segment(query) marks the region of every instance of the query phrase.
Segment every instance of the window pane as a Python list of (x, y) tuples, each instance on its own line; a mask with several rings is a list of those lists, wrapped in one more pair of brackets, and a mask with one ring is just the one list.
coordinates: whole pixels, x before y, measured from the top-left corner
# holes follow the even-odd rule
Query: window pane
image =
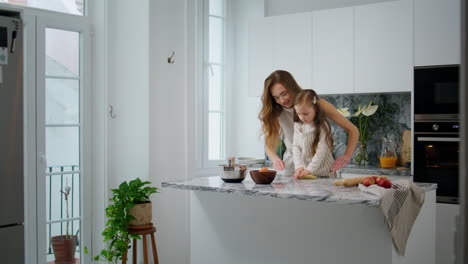
[(208, 159), (211, 160), (218, 160), (222, 159), (221, 154), (221, 147), (222, 149), (221, 140), (222, 125), (221, 114), (219, 113), (209, 113), (208, 138)]
[(79, 44), (80, 46), (79, 38), (80, 36), (78, 32), (60, 30), (47, 28), (46, 31), (46, 75), (69, 77), (79, 77)]
[(75, 166), (79, 166), (79, 127), (46, 127), (46, 151), (47, 167)]
[(209, 111), (220, 111), (221, 109), (221, 105), (222, 99), (221, 94), (222, 84), (221, 67), (218, 65), (210, 65), (210, 70), (208, 71), (209, 81)]
[(222, 58), (223, 46), (223, 22), (220, 18), (210, 17), (209, 20), (209, 61), (212, 62), (217, 63), (221, 63)]
[(209, 3), (209, 13), (212, 15), (220, 16), (224, 16), (224, 0), (210, 0)]
[(2, 2), (13, 4), (26, 6), (55, 11), (60, 12), (71, 14), (79, 15), (83, 15), (84, 5), (84, 0), (53, 0), (55, 1), (47, 0), (0, 0)]
[(79, 80), (59, 79), (52, 79), (48, 78), (46, 81), (46, 124), (79, 124)]
[[(47, 192), (46, 203), (47, 221), (53, 220), (52, 221), (64, 219), (66, 218), (66, 204), (64, 201), (64, 197), (60, 190), (64, 190), (65, 192), (65, 187), (70, 187), (69, 204), (68, 203), (69, 208), (68, 212), (70, 218), (75, 217), (79, 217), (79, 194), (80, 190), (79, 185), (79, 173), (74, 174), (55, 174), (46, 176), (46, 188)], [(66, 171), (70, 171), (72, 168), (68, 167), (63, 169)], [(73, 169), (78, 170), (78, 166)]]

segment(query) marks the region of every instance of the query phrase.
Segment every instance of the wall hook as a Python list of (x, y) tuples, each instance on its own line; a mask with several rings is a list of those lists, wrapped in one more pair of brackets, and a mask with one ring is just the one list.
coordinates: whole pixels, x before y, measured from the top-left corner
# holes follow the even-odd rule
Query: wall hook
[(172, 54), (170, 57), (169, 56), (167, 60), (169, 64), (173, 64), (175, 61), (173, 59), (175, 52), (174, 50)]
[(111, 118), (116, 118), (116, 116), (113, 112), (113, 106), (111, 105), (109, 105), (109, 113)]

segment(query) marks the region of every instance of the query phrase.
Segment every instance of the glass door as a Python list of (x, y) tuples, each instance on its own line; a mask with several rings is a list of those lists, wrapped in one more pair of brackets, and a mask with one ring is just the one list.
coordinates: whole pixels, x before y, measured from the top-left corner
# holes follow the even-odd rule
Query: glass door
[[(89, 229), (86, 225), (87, 216), (85, 212), (90, 212), (87, 191), (85, 187), (90, 179), (87, 143), (90, 139), (88, 131), (89, 115), (88, 97), (89, 89), (89, 37), (88, 26), (79, 19), (75, 20), (69, 17), (65, 20), (37, 17), (37, 63), (36, 67), (37, 103), (37, 134), (38, 158), (37, 174), (38, 242), (38, 263), (51, 263), (55, 260), (53, 242), (59, 239), (74, 239), (76, 246), (73, 250), (76, 260), (82, 259), (81, 253), (83, 244), (89, 244)], [(83, 259), (80, 263), (85, 263)]]

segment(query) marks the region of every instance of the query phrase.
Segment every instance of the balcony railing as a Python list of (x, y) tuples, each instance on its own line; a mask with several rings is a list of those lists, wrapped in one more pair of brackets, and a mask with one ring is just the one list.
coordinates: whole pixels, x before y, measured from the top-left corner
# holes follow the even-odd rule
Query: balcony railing
[[(79, 166), (75, 165), (66, 165), (62, 166), (53, 166), (47, 167), (46, 176), (46, 180), (47, 218), (46, 222), (47, 228), (47, 255), (53, 254), (50, 239), (53, 236), (66, 234), (66, 223), (69, 222), (69, 235), (80, 235), (81, 218), (79, 213), (80, 211), (80, 175)], [(67, 218), (65, 200), (60, 190), (64, 190), (67, 186), (71, 188), (71, 190), (68, 202), (69, 209), (69, 218)], [(77, 252), (79, 252), (79, 247), (77, 247)]]

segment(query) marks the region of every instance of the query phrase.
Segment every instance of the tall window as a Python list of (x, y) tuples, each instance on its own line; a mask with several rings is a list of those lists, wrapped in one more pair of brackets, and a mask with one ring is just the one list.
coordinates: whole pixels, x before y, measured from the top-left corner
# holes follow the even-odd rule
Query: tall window
[(205, 10), (208, 14), (205, 20), (205, 52), (205, 72), (205, 94), (204, 98), (208, 100), (204, 105), (205, 126), (204, 155), (204, 167), (210, 166), (215, 162), (225, 158), (225, 102), (224, 98), (225, 90), (224, 80), (225, 74), (225, 53), (226, 23), (225, 16), (226, 12), (225, 7), (226, 7), (225, 0), (205, 0)]

